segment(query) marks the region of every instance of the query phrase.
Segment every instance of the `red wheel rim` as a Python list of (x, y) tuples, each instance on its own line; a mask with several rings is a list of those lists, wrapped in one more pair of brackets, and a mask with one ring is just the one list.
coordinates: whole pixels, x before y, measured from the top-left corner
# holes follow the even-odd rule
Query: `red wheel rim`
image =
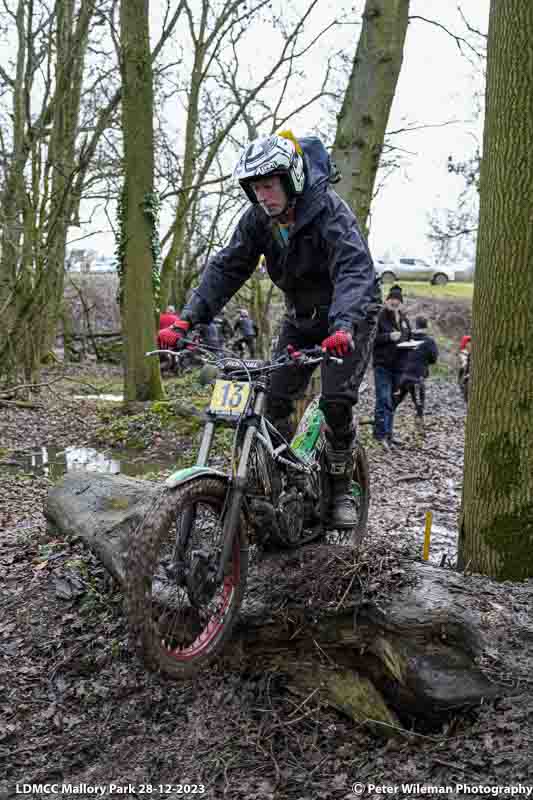
[(240, 577), (240, 542), (239, 537), (235, 535), (233, 544), (232, 561), (232, 573), (224, 578), (222, 594), (222, 605), (215, 618), (211, 618), (200, 634), (191, 644), (184, 648), (165, 649), (167, 654), (178, 661), (186, 661), (194, 659), (202, 655), (223, 630), (227, 613), (230, 608)]

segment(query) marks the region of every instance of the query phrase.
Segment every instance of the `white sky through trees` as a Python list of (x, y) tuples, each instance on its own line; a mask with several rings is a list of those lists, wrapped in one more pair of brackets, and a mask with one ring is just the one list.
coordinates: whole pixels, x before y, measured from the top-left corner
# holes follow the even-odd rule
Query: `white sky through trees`
[[(439, 27), (420, 20), (412, 20), (409, 25), (402, 69), (388, 127), (392, 131), (410, 126), (435, 125), (457, 121), (453, 124), (410, 131), (388, 139), (402, 149), (402, 166), (390, 175), (373, 203), (370, 224), (370, 247), (375, 258), (386, 254), (431, 257), (431, 247), (426, 237), (428, 230), (428, 214), (437, 208), (453, 208), (463, 184), (460, 178), (448, 175), (446, 167), (449, 154), (457, 160), (469, 158), (481, 143), (483, 121), (479, 109), (484, 89), (480, 63), (472, 64), (460, 52), (454, 39)], [(320, 86), (328, 56), (335, 50), (343, 49), (351, 66), (360, 29), (362, 0), (356, 0), (353, 11), (348, 3), (320, 1), (306, 29), (308, 39), (332, 18), (343, 16), (348, 23), (329, 32), (312, 51), (303, 63), (305, 87), (294, 85), (292, 97), (298, 99), (298, 92), (305, 90), (310, 96)], [(455, 34), (468, 38), (468, 32), (458, 8), (473, 28), (486, 32), (490, 0), (410, 0), (410, 16), (421, 16), (439, 23)], [(253, 76), (266, 71), (269, 62), (279, 51), (279, 39), (269, 38), (267, 26), (254, 25), (247, 33), (239, 50), (239, 60)], [(95, 249), (100, 255), (111, 256), (116, 245), (105, 214), (84, 208), (82, 218), (92, 222), (70, 230), (68, 239), (72, 242), (95, 231), (101, 231), (71, 246)], [(331, 147), (335, 129), (334, 110), (330, 102), (316, 105), (290, 123), (296, 135), (329, 129), (331, 140), (324, 143)], [(151, 0), (151, 34), (155, 41), (159, 35), (166, 0)], [(175, 130), (183, 129), (183, 99), (176, 98), (175, 108), (165, 110), (165, 116)], [(290, 5), (290, 18), (308, 8), (308, 0), (293, 0)], [(178, 46), (166, 45), (163, 63), (177, 60)], [(0, 57), (3, 66), (16, 55), (7, 42)], [(288, 17), (287, 6), (282, 0), (274, 0), (273, 5), (282, 11), (282, 22)], [(181, 82), (187, 77), (186, 66), (173, 68)], [(169, 209), (163, 216), (162, 233), (173, 217)], [(343, 92), (347, 80), (338, 75), (337, 86)], [(179, 38), (184, 42), (185, 22), (181, 21)], [(227, 158), (230, 172), (234, 155)], [(200, 0), (189, 0), (192, 9)]]

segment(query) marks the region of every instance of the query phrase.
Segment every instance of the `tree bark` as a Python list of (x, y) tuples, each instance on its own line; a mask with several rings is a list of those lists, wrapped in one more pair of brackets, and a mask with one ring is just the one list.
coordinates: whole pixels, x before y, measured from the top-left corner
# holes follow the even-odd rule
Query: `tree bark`
[(353, 210), (363, 231), (367, 233), (369, 215), (376, 175), (379, 165), (389, 114), (402, 64), (404, 44), (408, 25), (409, 0), (366, 0), (362, 28), (347, 89), (338, 119), (336, 135), (332, 155), (344, 177), (336, 188)]
[(155, 337), (155, 313), (153, 288), (154, 242), (154, 222), (149, 212), (149, 204), (154, 200), (153, 172), (154, 168), (152, 63), (149, 42), (148, 0), (122, 0), (120, 13), (121, 31), (122, 108), (125, 178), (123, 194), (123, 238), (122, 242), (123, 294), (122, 314), (124, 339), (125, 401), (143, 401), (160, 398), (163, 394), (158, 360), (145, 358), (146, 351), (154, 349)]
[(533, 214), (533, 151), (530, 143), (533, 126), (533, 4), (514, 0), (502, 4), (493, 0), (490, 9), (485, 131), (480, 183), (480, 214), (473, 309), (473, 348), (469, 405), (466, 432), (463, 504), (459, 543), (461, 565), (499, 579), (521, 580), (533, 576), (533, 317), (532, 313), (533, 281), (533, 239), (531, 233)]

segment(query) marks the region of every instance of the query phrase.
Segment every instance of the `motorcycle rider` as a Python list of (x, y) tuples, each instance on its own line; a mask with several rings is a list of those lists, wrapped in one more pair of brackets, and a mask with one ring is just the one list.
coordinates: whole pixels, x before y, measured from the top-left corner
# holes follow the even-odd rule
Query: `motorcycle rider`
[[(370, 254), (352, 211), (330, 186), (336, 172), (322, 141), (312, 136), (297, 140), (289, 130), (279, 134), (257, 139), (246, 146), (233, 173), (252, 204), (239, 220), (229, 243), (210, 260), (200, 282), (172, 329), (183, 336), (191, 325), (212, 319), (252, 274), (264, 253), (268, 275), (285, 294), (286, 311), (278, 341), (278, 353), (284, 352), (289, 344), (297, 349), (321, 345), (324, 352), (344, 358), (342, 365), (326, 359), (321, 363), (322, 389), (320, 404), (326, 420), (326, 461), (331, 487), (331, 521), (334, 528), (348, 528), (357, 524), (357, 506), (351, 492), (351, 480), (354, 464), (355, 430), (352, 409), (358, 398), (358, 390), (370, 357), (381, 293)], [(267, 415), (288, 439), (291, 433), (290, 419), (296, 398), (302, 395), (314, 370), (290, 364), (272, 373)]]

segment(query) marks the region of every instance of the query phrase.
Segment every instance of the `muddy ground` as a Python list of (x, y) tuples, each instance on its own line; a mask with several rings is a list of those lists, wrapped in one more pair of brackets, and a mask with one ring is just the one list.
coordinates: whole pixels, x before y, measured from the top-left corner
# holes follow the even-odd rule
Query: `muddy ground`
[[(382, 740), (334, 710), (318, 705), (315, 698), (294, 696), (283, 675), (248, 665), (244, 671), (216, 666), (193, 681), (174, 683), (147, 671), (129, 651), (121, 593), (92, 554), (78, 541), (58, 540), (47, 527), (41, 510), (51, 479), (19, 470), (20, 452), (30, 446), (103, 445), (105, 424), (95, 402), (68, 399), (80, 386), (59, 383), (60, 397), (43, 389), (40, 410), (0, 409), (0, 530), (0, 761), (0, 792), (15, 798), (15, 784), (68, 782), (88, 785), (135, 785), (116, 796), (141, 797), (144, 784), (153, 786), (152, 796), (166, 796), (179, 783), (205, 786), (204, 797), (256, 800), (300, 800), (355, 797), (351, 785), (418, 783), (423, 786), (490, 785), (531, 785), (533, 744), (533, 628), (530, 623), (532, 584), (490, 586), (498, 598), (495, 613), (521, 620), (521, 637), (507, 655), (506, 672), (496, 675), (511, 696), (453, 717), (437, 730), (414, 731), (409, 720), (397, 738)], [(402, 579), (401, 564), (405, 558), (420, 558), (426, 510), (435, 513), (431, 560), (455, 564), (455, 527), (460, 498), (465, 411), (457, 387), (451, 380), (430, 380), (425, 439), (418, 438), (408, 403), (399, 412), (397, 429), (402, 445), (388, 452), (372, 445), (368, 423), (373, 401), (371, 384), (362, 392), (360, 433), (368, 448), (372, 479), (372, 498), (368, 536), (360, 555), (345, 551), (347, 561), (357, 558), (368, 564), (367, 574), (387, 575), (388, 592)], [(168, 455), (177, 444), (179, 459), (191, 457), (195, 433), (158, 424), (136, 433), (143, 438), (143, 457)], [(294, 586), (312, 596), (318, 582), (331, 587), (331, 559), (323, 546), (305, 551), (305, 561), (316, 558), (318, 573), (309, 587), (298, 584), (297, 559)], [(119, 372), (106, 367), (105, 380), (118, 380)], [(70, 378), (84, 374), (80, 368), (70, 368)], [(87, 788), (76, 796), (94, 797)], [(107, 417), (116, 422), (117, 410)], [(426, 796), (422, 788), (412, 796)], [(455, 796), (469, 796), (459, 788)], [(372, 789), (365, 796), (380, 796)]]

